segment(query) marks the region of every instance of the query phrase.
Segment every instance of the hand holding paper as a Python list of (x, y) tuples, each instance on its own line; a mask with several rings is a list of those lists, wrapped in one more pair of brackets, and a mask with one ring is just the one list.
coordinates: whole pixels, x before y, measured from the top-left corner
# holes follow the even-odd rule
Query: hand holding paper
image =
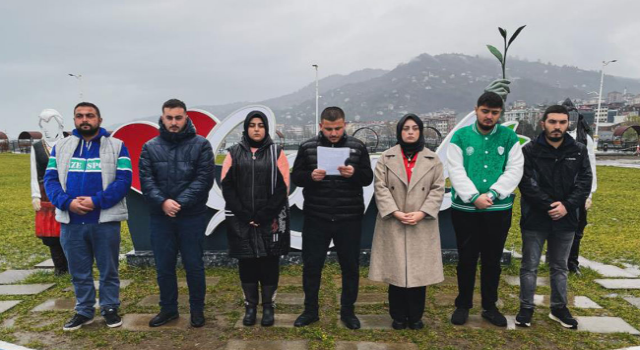
[(350, 148), (344, 147), (337, 148), (329, 147), (317, 147), (317, 151), (318, 169), (326, 170), (326, 175), (342, 175), (338, 167), (345, 167), (345, 162), (349, 156)]

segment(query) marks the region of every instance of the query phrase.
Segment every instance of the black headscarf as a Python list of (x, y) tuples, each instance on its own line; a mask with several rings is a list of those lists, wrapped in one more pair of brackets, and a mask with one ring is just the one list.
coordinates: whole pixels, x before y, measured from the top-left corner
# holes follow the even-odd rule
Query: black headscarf
[[(404, 154), (408, 157), (413, 157), (413, 155), (423, 150), (425, 143), (423, 132), (424, 125), (421, 119), (417, 115), (413, 114), (407, 114), (401, 118), (397, 125), (397, 142), (401, 147)], [(407, 143), (402, 140), (402, 130), (405, 124), (410, 118), (418, 125), (419, 129), (419, 137), (417, 141), (412, 143)]]
[[(267, 117), (265, 114), (259, 111), (251, 111), (245, 119), (243, 127), (244, 128), (243, 137), (244, 141), (251, 147), (255, 148), (259, 148), (263, 146), (269, 140), (271, 140), (269, 134), (269, 125)], [(248, 132), (249, 124), (252, 119), (257, 117), (261, 119), (264, 125), (265, 129), (265, 137), (260, 141), (255, 141), (248, 136)]]

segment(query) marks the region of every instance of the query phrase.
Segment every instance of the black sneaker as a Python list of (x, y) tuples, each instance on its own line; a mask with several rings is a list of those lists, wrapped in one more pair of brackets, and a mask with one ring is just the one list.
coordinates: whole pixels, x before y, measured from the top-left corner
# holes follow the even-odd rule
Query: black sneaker
[(121, 326), (122, 324), (122, 320), (120, 316), (118, 314), (117, 309), (113, 308), (109, 308), (111, 309), (105, 309), (103, 312), (103, 316), (106, 322), (107, 326), (111, 328), (115, 328)]
[(525, 327), (530, 327), (531, 325), (531, 321), (534, 310), (535, 309), (529, 308), (520, 308), (520, 310), (517, 315), (515, 319), (515, 324), (516, 326)]
[(80, 328), (84, 325), (87, 325), (92, 323), (93, 322), (93, 318), (89, 318), (80, 314), (76, 314), (66, 323), (65, 323), (63, 327), (63, 331), (71, 331), (76, 330)]
[(578, 322), (574, 319), (566, 306), (561, 308), (552, 308), (550, 313), (549, 318), (560, 323), (564, 327), (570, 329), (578, 329)]
[(464, 325), (467, 321), (469, 313), (469, 309), (460, 308), (456, 308), (451, 317), (451, 323), (455, 325)]
[(507, 325), (507, 321), (505, 317), (501, 314), (497, 308), (492, 308), (494, 309), (487, 310), (483, 310), (481, 316), (488, 321), (494, 325), (500, 327), (506, 327)]

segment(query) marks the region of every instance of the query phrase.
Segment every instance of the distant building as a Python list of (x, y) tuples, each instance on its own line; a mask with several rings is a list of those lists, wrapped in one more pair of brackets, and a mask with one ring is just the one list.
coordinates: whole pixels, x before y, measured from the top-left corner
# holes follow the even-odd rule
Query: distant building
[[(601, 113), (598, 113), (600, 127), (604, 123), (613, 123), (615, 116), (618, 115), (618, 110), (609, 109), (607, 105), (601, 105)], [(594, 117), (596, 113), (597, 105), (584, 105), (578, 107), (579, 113), (583, 115), (587, 123), (593, 127), (595, 124), (595, 119)]]
[(441, 134), (444, 137), (454, 128), (457, 123), (455, 113), (448, 113), (435, 116), (431, 116), (425, 117), (421, 114), (420, 116), (423, 121), (425, 127), (431, 127), (437, 129)]
[(624, 94), (620, 92), (616, 91), (612, 91), (614, 92), (609, 92), (607, 95), (607, 103), (613, 103), (620, 102), (624, 102)]
[(522, 122), (526, 122), (532, 125), (536, 122), (541, 118), (543, 113), (543, 109), (536, 107), (523, 107), (521, 108), (516, 108), (509, 110), (505, 111), (504, 117), (507, 122), (513, 121)]
[(607, 123), (607, 119), (609, 109), (608, 106), (604, 105), (601, 105), (600, 110), (597, 109), (597, 106), (594, 110), (596, 115), (597, 122), (601, 124), (603, 123)]
[(524, 108), (526, 107), (526, 104), (524, 100), (516, 100), (513, 104), (513, 108), (515, 109)]
[(314, 124), (306, 124), (308, 125), (304, 125), (303, 130), (304, 138), (309, 138), (314, 137), (316, 133), (315, 132), (316, 125)]
[(304, 127), (300, 126), (289, 125), (284, 131), (285, 135), (292, 138), (292, 139), (296, 139), (298, 140), (303, 138), (304, 136)]
[(624, 100), (626, 104), (633, 104), (633, 100), (635, 96), (634, 94), (629, 93), (625, 93), (623, 96), (623, 100)]

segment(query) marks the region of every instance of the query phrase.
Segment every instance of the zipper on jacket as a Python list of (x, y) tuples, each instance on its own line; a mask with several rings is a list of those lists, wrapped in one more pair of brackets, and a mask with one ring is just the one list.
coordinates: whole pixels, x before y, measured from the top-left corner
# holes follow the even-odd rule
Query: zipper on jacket
[[(82, 173), (82, 180), (81, 184), (80, 193), (84, 195), (85, 184), (86, 174), (86, 166), (87, 162), (85, 162), (85, 168)], [(82, 153), (86, 143), (85, 142), (83, 138), (81, 147), (80, 156), (82, 156)], [(85, 224), (84, 220), (82, 220), (82, 224)], [(88, 151), (84, 153), (86, 154)]]
[[(177, 180), (177, 157), (178, 145), (179, 144), (175, 143), (172, 145), (173, 149), (173, 167), (174, 179)], [(176, 213), (176, 219), (178, 214), (179, 213)], [(174, 201), (176, 200), (174, 199), (173, 199)]]
[[(252, 210), (252, 214), (255, 213), (255, 195), (254, 191), (255, 185), (255, 162), (256, 158), (255, 153), (252, 152), (252, 181), (251, 192)], [(257, 258), (259, 257), (258, 246), (258, 232), (256, 227), (255, 226), (253, 227), (254, 231), (254, 240), (255, 244), (254, 246), (256, 257)]]

